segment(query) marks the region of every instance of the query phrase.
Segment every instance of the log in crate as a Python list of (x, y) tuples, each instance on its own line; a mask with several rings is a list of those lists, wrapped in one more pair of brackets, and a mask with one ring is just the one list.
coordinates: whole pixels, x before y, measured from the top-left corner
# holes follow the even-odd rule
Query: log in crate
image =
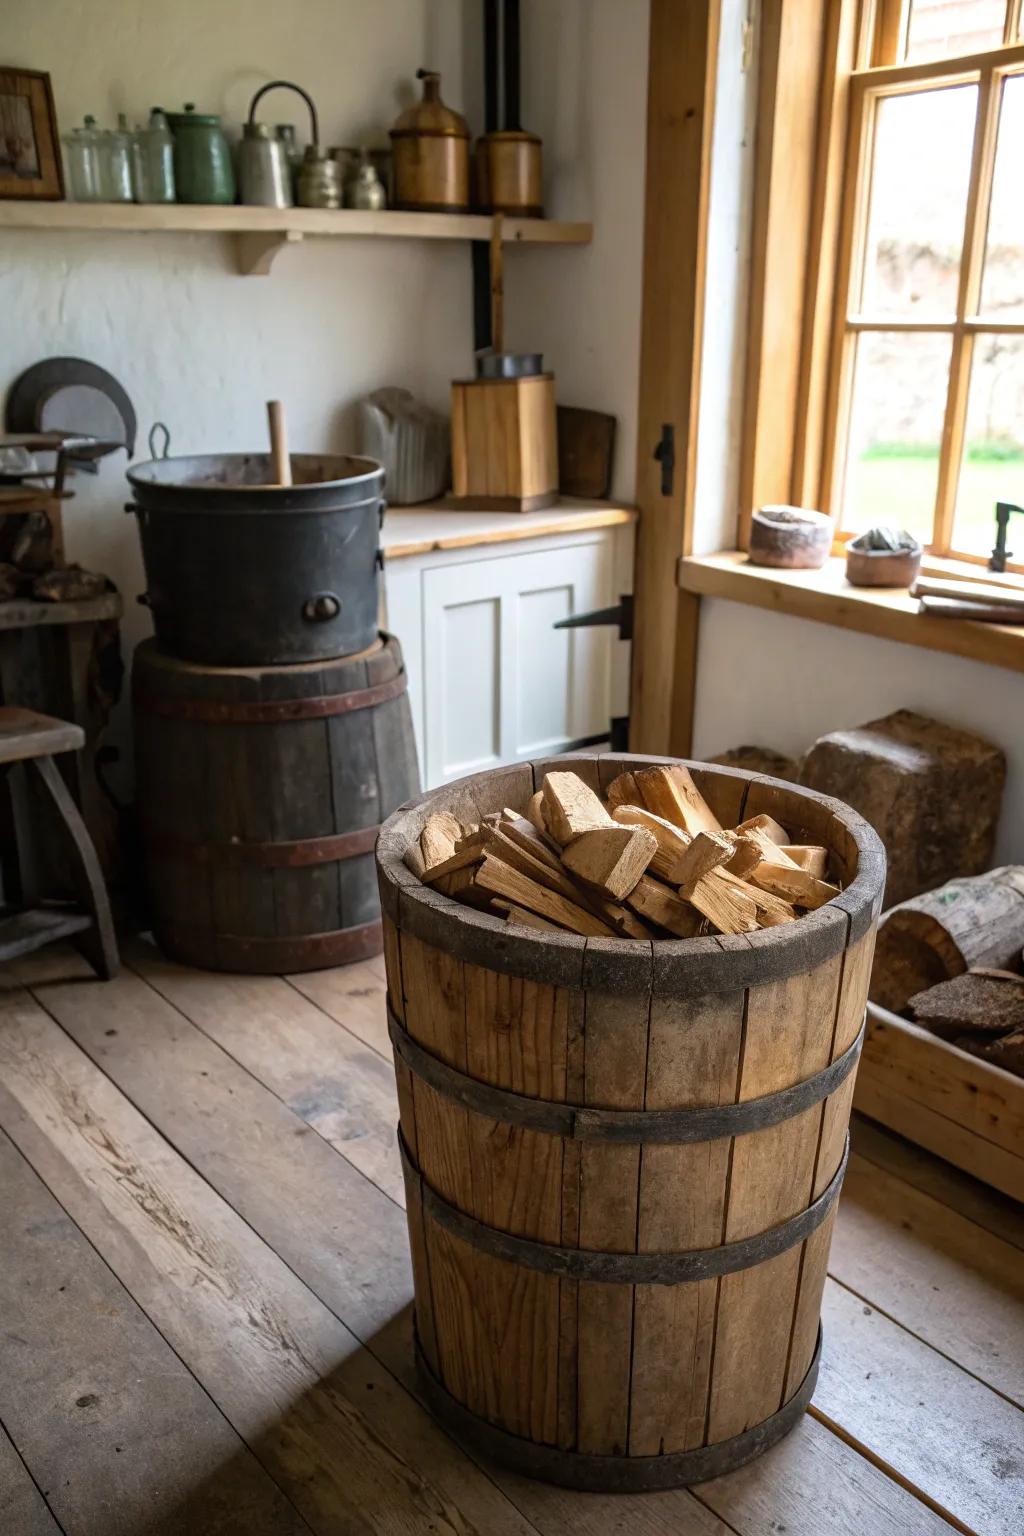
[(846, 1157), (846, 1134), (884, 872), (884, 855), (874, 831), (848, 808), (798, 787), (728, 769), (689, 764), (700, 791), (725, 826), (765, 812), (785, 826), (793, 842), (827, 846), (844, 888), (840, 896), (796, 921), (751, 934), (662, 941), (586, 937), (514, 927), (422, 885), (402, 860), (430, 813), (447, 809), (465, 823), (506, 806), (523, 809), (550, 767), (571, 768), (598, 790), (642, 759), (600, 755), (516, 765), (443, 787), (397, 812), (381, 831), (378, 862), (416, 1296), (417, 1353), (426, 1388), (438, 1415), (473, 1447), (526, 1473), (583, 1489), (642, 1490), (702, 1481), (748, 1461), (788, 1432), (811, 1399), (820, 1347), (819, 1315), (831, 1227)]

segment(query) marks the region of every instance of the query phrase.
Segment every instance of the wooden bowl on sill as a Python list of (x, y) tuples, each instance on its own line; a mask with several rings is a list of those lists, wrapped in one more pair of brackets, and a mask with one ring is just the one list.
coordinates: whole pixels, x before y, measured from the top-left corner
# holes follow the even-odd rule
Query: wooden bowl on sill
[(819, 511), (786, 505), (765, 505), (753, 513), (749, 541), (749, 559), (753, 564), (786, 569), (820, 569), (829, 557), (833, 540), (833, 524), (831, 519)]
[(855, 542), (846, 545), (846, 578), (853, 585), (864, 587), (909, 588), (917, 578), (922, 560), (922, 546), (918, 542), (912, 548), (892, 549), (858, 549)]

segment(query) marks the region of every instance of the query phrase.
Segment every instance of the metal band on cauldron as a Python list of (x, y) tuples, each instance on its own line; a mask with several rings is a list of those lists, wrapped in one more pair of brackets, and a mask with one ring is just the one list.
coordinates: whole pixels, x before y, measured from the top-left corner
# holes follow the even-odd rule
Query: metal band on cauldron
[(437, 1420), (463, 1445), (492, 1461), (526, 1475), (579, 1491), (638, 1493), (672, 1489), (709, 1480), (734, 1470), (755, 1459), (787, 1435), (809, 1406), (817, 1381), (822, 1345), (822, 1331), (819, 1325), (815, 1350), (809, 1369), (794, 1395), (777, 1412), (728, 1440), (684, 1451), (645, 1456), (607, 1455), (571, 1451), (531, 1441), (494, 1426), (462, 1405), (435, 1377), (416, 1334), (415, 1355), (424, 1395)]
[(716, 1106), (636, 1111), (586, 1107), (529, 1097), (479, 1081), (452, 1067), (416, 1043), (395, 1016), (389, 1001), (387, 1007), (389, 1033), (395, 1049), (414, 1074), (441, 1095), (491, 1119), (575, 1140), (629, 1143), (686, 1143), (710, 1141), (743, 1135), (781, 1123), (828, 1097), (842, 1084), (857, 1063), (865, 1035), (865, 1023), (850, 1047), (823, 1070), (782, 1090), (753, 1099)]
[(242, 866), (295, 868), (321, 865), (345, 860), (372, 852), (379, 832), (379, 823), (368, 827), (322, 837), (287, 841), (263, 842), (197, 842), (145, 827), (142, 835), (149, 854), (164, 855), (197, 866)]
[(838, 1199), (849, 1154), (848, 1133), (841, 1162), (831, 1182), (815, 1201), (786, 1221), (763, 1232), (716, 1247), (679, 1252), (621, 1253), (564, 1247), (506, 1233), (460, 1211), (436, 1192), (413, 1162), (399, 1130), (398, 1141), (406, 1177), (420, 1193), (424, 1215), (476, 1249), (508, 1263), (565, 1278), (609, 1284), (675, 1285), (719, 1276), (759, 1265), (800, 1244), (821, 1225)]
[(167, 718), (195, 720), (210, 723), (277, 723), (339, 716), (387, 702), (400, 696), (407, 689), (407, 676), (404, 668), (393, 679), (362, 689), (339, 694), (266, 701), (223, 701), (176, 697), (161, 697), (139, 690), (133, 695), (133, 706), (136, 712)]

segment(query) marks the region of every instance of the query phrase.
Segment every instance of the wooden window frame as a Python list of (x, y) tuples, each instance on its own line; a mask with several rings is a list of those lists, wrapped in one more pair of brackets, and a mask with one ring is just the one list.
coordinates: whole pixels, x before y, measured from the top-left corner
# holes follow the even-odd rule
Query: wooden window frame
[[(634, 583), (635, 596), (629, 744), (633, 752), (688, 754), (692, 732), (699, 599), (678, 588), (677, 561), (692, 548), (700, 371), (702, 351), (709, 185), (721, 0), (682, 4), (677, 0), (650, 0), (643, 277), (637, 432), (636, 499), (639, 515)], [(667, 463), (659, 448), (670, 440), (673, 462)]]
[[(953, 533), (957, 490), (962, 466), (972, 359), (976, 335), (1024, 335), (1024, 322), (987, 319), (978, 313), (1002, 91), (1006, 79), (1024, 75), (1024, 44), (1004, 45), (997, 49), (956, 59), (873, 67), (853, 72), (850, 79), (850, 118), (845, 174), (847, 188), (840, 233), (829, 384), (823, 424), (822, 469), (818, 503), (825, 512), (838, 513), (846, 471), (854, 364), (858, 338), (868, 333), (940, 334), (951, 337), (950, 367), (941, 440), (930, 553), (982, 565), (988, 557), (955, 549)], [(960, 85), (977, 85), (978, 94), (955, 313), (949, 320), (861, 314), (853, 300), (861, 291), (871, 189), (873, 142), (879, 104), (898, 95)]]
[[(954, 336), (936, 500), (935, 557), (948, 556), (962, 452), (973, 338), (977, 334), (1024, 333), (1024, 324), (981, 319), (976, 313), (1003, 78), (1023, 69), (1022, 0), (1008, 5), (1002, 47), (960, 59), (895, 64), (909, 19), (909, 0), (841, 0), (820, 9), (821, 24), (813, 26), (805, 0), (763, 0), (749, 340), (737, 547), (747, 549), (753, 508), (775, 501), (837, 510), (837, 486), (842, 473), (854, 347), (847, 336), (858, 330), (940, 330)], [(941, 85), (979, 81), (979, 100), (956, 316), (951, 323), (852, 323), (846, 305), (854, 254), (867, 210), (870, 108), (884, 94), (921, 87), (921, 81)], [(793, 156), (794, 123), (801, 125), (802, 151)], [(956, 553), (958, 562), (985, 564), (985, 556)], [(772, 194), (773, 183), (794, 189), (786, 198)], [(845, 193), (857, 172), (855, 194)], [(816, 132), (806, 132), (813, 112)]]

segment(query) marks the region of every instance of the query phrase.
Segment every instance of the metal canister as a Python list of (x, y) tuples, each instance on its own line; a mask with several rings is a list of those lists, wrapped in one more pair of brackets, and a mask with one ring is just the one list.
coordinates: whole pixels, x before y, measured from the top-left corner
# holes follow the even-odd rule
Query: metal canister
[(197, 114), (193, 103), (186, 103), (183, 113), (168, 114), (168, 122), (174, 135), (174, 168), (178, 202), (194, 204), (231, 204), (235, 202), (236, 189), (230, 150), (217, 114)]
[(343, 184), (342, 169), (339, 163), (329, 155), (328, 151), (317, 144), (309, 144), (306, 149), (299, 171), (297, 186), (297, 200), (300, 207), (339, 209), (342, 204)]
[(543, 217), (542, 142), (538, 136), (527, 131), (509, 129), (490, 132), (478, 139), (475, 152), (476, 204), (482, 211), (499, 212), (518, 217)]
[(286, 208), (292, 206), (291, 175), (286, 148), (271, 125), (250, 120), (244, 125), (242, 142), (239, 147), (238, 167), (240, 188), (240, 201), (247, 205)]

